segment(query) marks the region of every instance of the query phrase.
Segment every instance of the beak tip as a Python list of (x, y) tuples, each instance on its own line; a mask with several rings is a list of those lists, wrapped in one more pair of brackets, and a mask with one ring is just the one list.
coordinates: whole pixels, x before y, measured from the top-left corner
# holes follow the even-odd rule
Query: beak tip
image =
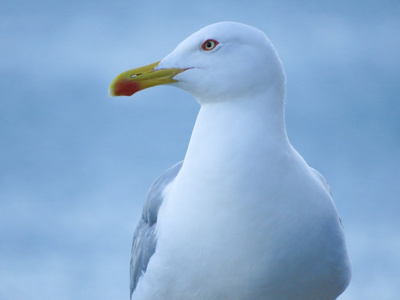
[(131, 82), (128, 80), (121, 79), (114, 82), (110, 85), (108, 93), (110, 97), (121, 96), (130, 96), (142, 89), (139, 83), (135, 82)]
[(108, 95), (109, 97), (113, 97), (116, 96), (114, 92), (114, 91), (115, 90), (110, 87), (108, 90)]

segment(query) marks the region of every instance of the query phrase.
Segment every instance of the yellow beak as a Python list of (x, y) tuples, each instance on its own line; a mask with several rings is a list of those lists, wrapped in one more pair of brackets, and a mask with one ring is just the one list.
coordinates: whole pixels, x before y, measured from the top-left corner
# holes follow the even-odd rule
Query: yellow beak
[(178, 81), (173, 79), (173, 77), (188, 69), (173, 68), (167, 69), (153, 70), (159, 64), (159, 60), (158, 62), (148, 65), (127, 71), (122, 73), (115, 78), (110, 85), (109, 90), (109, 96), (130, 96), (139, 91), (153, 86), (171, 83)]

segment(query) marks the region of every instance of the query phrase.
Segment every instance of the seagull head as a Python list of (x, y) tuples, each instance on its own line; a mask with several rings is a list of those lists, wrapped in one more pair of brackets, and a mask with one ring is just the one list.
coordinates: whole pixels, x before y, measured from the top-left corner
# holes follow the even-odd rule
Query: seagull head
[(220, 22), (203, 28), (190, 36), (179, 44), (173, 51), (160, 61), (146, 66), (126, 71), (117, 76), (110, 85), (109, 92), (111, 96), (129, 96), (139, 91), (156, 85), (169, 84), (190, 92), (201, 104), (213, 102), (225, 101), (245, 97), (250, 91), (253, 95), (266, 93), (272, 91), (284, 94), (285, 88), (285, 76), (281, 62), (272, 44), (263, 32), (253, 27), (235, 22)]

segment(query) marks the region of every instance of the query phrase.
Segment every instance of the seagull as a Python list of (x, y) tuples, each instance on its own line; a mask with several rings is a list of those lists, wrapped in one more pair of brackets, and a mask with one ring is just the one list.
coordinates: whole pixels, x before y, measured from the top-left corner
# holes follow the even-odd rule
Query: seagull
[(129, 96), (143, 89), (162, 84), (172, 85), (187, 91), (199, 102), (200, 108), (184, 160), (173, 166), (159, 177), (150, 188), (145, 201), (142, 215), (134, 235), (131, 260), (131, 300), (186, 300), (190, 299), (213, 300), (229, 299), (306, 300), (334, 300), (345, 290), (350, 281), (351, 269), (342, 225), (325, 179), (319, 172), (309, 166), (288, 140), (285, 125), (284, 108), (286, 81), (282, 64), (274, 47), (263, 32), (253, 27), (235, 22), (221, 22), (207, 26), (185, 39), (168, 55), (158, 62), (121, 73), (112, 82), (109, 89), (110, 96)]

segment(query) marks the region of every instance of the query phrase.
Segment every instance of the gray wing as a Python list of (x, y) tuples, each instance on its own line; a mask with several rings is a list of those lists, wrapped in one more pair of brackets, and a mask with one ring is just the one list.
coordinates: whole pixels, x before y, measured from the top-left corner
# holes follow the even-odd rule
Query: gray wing
[(183, 162), (179, 162), (164, 173), (152, 184), (148, 193), (147, 194), (143, 209), (142, 216), (137, 226), (134, 234), (131, 253), (130, 270), (130, 292), (131, 296), (137, 285), (139, 279), (146, 271), (149, 260), (156, 250), (157, 241), (155, 232), (158, 213), (160, 207), (163, 201), (163, 192), (166, 186), (174, 180), (181, 168)]
[[(330, 187), (327, 181), (321, 173), (314, 169), (315, 168), (310, 167), (310, 168), (314, 175), (316, 175), (319, 180), (325, 189), (328, 194), (332, 197), (332, 195)], [(342, 222), (341, 218), (338, 215), (339, 222), (341, 227), (344, 228)]]
[(309, 167), (315, 176), (316, 176), (323, 186), (328, 194), (332, 196), (331, 190), (329, 185), (328, 183), (322, 174), (313, 168), (311, 167)]

